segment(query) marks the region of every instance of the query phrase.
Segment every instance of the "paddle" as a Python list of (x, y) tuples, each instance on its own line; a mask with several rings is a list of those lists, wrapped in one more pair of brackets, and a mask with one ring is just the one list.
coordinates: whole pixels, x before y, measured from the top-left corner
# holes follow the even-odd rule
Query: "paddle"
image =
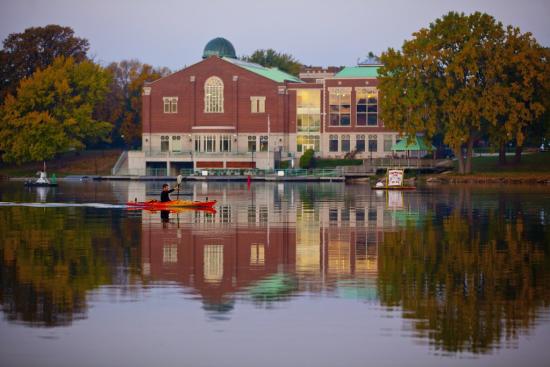
[(183, 178), (181, 174), (177, 176), (177, 200), (179, 200), (179, 195), (180, 185), (182, 181)]

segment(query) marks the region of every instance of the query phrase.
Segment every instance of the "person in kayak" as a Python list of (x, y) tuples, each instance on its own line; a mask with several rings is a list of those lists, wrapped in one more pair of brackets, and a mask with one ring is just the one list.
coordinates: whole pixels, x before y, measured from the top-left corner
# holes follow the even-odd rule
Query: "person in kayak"
[[(161, 202), (167, 202), (172, 201), (169, 195), (171, 193), (176, 190), (174, 189), (170, 189), (168, 184), (163, 184), (160, 199)], [(176, 188), (179, 188), (179, 185), (177, 185)]]

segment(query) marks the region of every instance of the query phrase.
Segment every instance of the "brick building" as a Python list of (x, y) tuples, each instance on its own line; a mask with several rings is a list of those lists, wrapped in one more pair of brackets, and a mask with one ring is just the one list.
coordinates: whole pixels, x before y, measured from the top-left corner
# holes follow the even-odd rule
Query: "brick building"
[(202, 61), (143, 86), (143, 120), (142, 151), (128, 151), (127, 160), (118, 173), (141, 174), (177, 174), (180, 169), (221, 168), (274, 168), (278, 162), (287, 160), (296, 166), (299, 158), (307, 148), (313, 148), (318, 156), (340, 158), (356, 150), (356, 158), (382, 157), (391, 154), (390, 148), (395, 141), (397, 134), (384, 128), (378, 116), (377, 65), (363, 65), (338, 69), (305, 70), (304, 80), (276, 69), (238, 60), (231, 42), (217, 37), (206, 45)]

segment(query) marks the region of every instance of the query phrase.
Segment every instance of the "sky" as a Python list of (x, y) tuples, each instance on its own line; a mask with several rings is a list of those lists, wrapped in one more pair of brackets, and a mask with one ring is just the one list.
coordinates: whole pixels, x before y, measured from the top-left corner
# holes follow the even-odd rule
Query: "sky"
[(541, 45), (550, 46), (550, 0), (306, 0), (102, 0), (0, 0), (0, 37), (3, 41), (9, 34), (23, 32), (27, 27), (57, 24), (73, 28), (77, 36), (88, 39), (91, 45), (89, 54), (102, 64), (125, 59), (137, 59), (155, 66), (166, 66), (174, 71), (200, 61), (204, 47), (210, 39), (222, 36), (233, 43), (238, 56), (251, 54), (254, 50), (270, 48), (290, 54), (304, 64), (324, 66), (354, 65), (370, 51), (378, 54), (390, 47), (400, 48), (404, 40), (411, 38), (412, 33), (452, 10), (467, 13), (481, 11), (490, 14), (505, 25), (518, 26), (524, 32), (531, 32)]

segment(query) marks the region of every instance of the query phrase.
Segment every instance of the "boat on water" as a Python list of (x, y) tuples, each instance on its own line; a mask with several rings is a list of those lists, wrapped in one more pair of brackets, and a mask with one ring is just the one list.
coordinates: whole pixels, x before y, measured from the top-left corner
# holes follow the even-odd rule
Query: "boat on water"
[(39, 178), (35, 180), (28, 180), (24, 182), (25, 186), (30, 187), (54, 187), (58, 186), (57, 181), (55, 174), (54, 174), (50, 180), (47, 176), (46, 169), (46, 165), (44, 161), (44, 166), (43, 170), (38, 171), (36, 174)]
[(401, 191), (410, 190), (416, 190), (416, 186), (404, 186), (404, 170), (400, 169), (388, 169), (387, 174), (384, 180), (379, 182), (374, 186), (371, 187), (371, 189), (376, 190), (403, 190)]
[(217, 210), (213, 207), (181, 207), (159, 208), (144, 207), (134, 206), (128, 206), (127, 210), (134, 210), (145, 211), (150, 213), (167, 212), (171, 214), (180, 214), (188, 212), (203, 212), (209, 214), (216, 214)]
[(185, 200), (174, 200), (166, 202), (163, 202), (155, 200), (151, 200), (149, 201), (141, 202), (133, 201), (127, 202), (127, 205), (132, 208), (137, 208), (149, 210), (169, 210), (179, 208), (213, 208), (217, 202), (216, 200), (197, 201)]

